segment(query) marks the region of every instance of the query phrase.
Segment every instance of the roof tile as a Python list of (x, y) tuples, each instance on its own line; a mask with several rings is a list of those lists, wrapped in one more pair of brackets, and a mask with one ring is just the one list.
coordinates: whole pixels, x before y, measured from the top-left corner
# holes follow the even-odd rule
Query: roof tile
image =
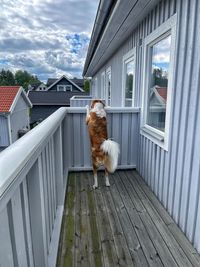
[(9, 112), (13, 102), (19, 90), (20, 86), (0, 86), (0, 112)]

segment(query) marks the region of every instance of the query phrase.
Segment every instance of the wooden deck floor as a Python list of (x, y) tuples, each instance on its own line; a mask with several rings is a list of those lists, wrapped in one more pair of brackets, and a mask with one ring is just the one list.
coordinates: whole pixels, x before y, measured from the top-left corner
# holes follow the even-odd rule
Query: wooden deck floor
[(66, 201), (61, 234), (57, 265), (59, 267), (83, 266), (87, 267), (114, 266), (137, 266), (141, 267), (150, 266), (166, 266), (170, 267), (177, 266), (183, 267), (188, 266), (200, 266), (200, 257), (153, 194), (142, 180), (136, 171), (119, 171), (110, 177), (111, 187), (106, 189), (102, 171), (98, 173), (100, 187), (94, 191), (92, 188), (93, 181), (91, 172), (73, 173), (69, 174), (68, 191)]

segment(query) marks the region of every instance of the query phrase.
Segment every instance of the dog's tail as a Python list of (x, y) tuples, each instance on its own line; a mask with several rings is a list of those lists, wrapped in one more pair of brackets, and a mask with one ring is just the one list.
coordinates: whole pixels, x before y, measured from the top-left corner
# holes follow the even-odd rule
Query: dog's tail
[(118, 156), (120, 152), (119, 148), (119, 144), (113, 141), (108, 139), (109, 140), (106, 140), (102, 143), (101, 148), (107, 155), (104, 163), (106, 168), (108, 171), (108, 172), (112, 173), (116, 170), (118, 162)]

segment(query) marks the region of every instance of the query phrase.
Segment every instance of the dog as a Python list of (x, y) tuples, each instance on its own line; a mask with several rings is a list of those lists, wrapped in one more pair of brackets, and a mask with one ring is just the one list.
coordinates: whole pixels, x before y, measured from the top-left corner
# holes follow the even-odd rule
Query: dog
[(88, 125), (88, 129), (91, 146), (92, 166), (93, 166), (94, 182), (93, 188), (95, 189), (98, 187), (97, 170), (100, 166), (105, 166), (105, 178), (106, 186), (110, 186), (109, 178), (107, 173), (112, 173), (116, 170), (118, 162), (119, 148), (119, 144), (109, 139), (108, 140), (106, 113), (104, 107), (105, 107), (104, 103), (100, 100), (93, 100), (90, 107), (86, 106), (87, 113), (86, 116), (86, 124)]

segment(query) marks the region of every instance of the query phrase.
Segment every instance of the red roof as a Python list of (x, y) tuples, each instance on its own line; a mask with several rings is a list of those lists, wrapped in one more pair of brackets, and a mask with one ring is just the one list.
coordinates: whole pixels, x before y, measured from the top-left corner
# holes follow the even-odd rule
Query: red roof
[(167, 87), (160, 87), (156, 86), (156, 89), (159, 95), (166, 101), (167, 99)]
[(19, 90), (20, 86), (0, 86), (0, 112), (9, 112), (13, 102)]

